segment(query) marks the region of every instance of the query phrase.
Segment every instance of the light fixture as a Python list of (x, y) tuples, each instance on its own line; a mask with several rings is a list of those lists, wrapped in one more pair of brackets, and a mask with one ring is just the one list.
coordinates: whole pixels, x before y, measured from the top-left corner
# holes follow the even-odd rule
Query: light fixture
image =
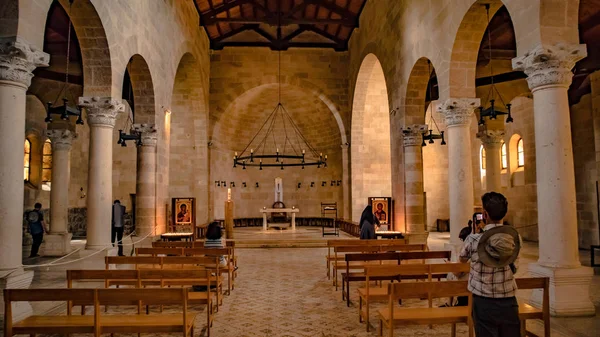
[(228, 186), (226, 185), (226, 181), (221, 181), (221, 185), (224, 187)]
[(337, 186), (340, 186), (341, 182), (341, 180), (338, 180), (337, 182)]
[(298, 182), (297, 187), (299, 190), (301, 188), (301, 184), (302, 183)]
[(322, 186), (323, 188), (326, 184), (326, 181), (322, 181), (321, 187)]
[(310, 187), (314, 187), (315, 183), (313, 182), (312, 181)]
[(332, 187), (335, 186), (335, 181), (333, 180), (332, 179), (331, 184)]
[[(65, 81), (63, 86), (53, 104), (49, 102), (47, 104), (47, 115), (44, 122), (49, 123), (53, 122), (52, 115), (60, 115), (60, 119), (64, 121), (68, 121), (70, 116), (77, 116), (76, 125), (83, 125), (82, 112), (79, 106), (73, 107), (69, 107), (68, 104), (69, 100), (65, 97), (67, 93), (72, 100), (72, 101), (76, 101), (73, 96), (69, 84), (69, 74), (71, 38), (72, 23), (70, 15), (68, 23), (67, 43), (66, 62)], [(69, 5), (70, 9), (74, 0), (69, 0)], [(56, 105), (59, 100), (62, 100), (62, 105)]]
[(260, 183), (256, 182), (255, 187), (258, 188), (259, 188), (259, 184)]
[(230, 185), (233, 189), (235, 186), (235, 182), (230, 182)]
[(218, 187), (220, 187), (221, 186), (220, 181), (215, 181), (215, 185)]
[(242, 187), (246, 188), (247, 186), (246, 182), (243, 182), (242, 185)]
[[(429, 78), (428, 83), (429, 105), (428, 107), (431, 112), (429, 121), (427, 125), (428, 127), (428, 132), (423, 133), (422, 138), (423, 138), (421, 146), (427, 146), (426, 139), (429, 144), (434, 144), (434, 139), (441, 139), (441, 145), (446, 145), (445, 136), (444, 131), (440, 131), (440, 130), (434, 118), (433, 109), (433, 100), (434, 102), (433, 93), (433, 73), (431, 70), (431, 62), (427, 59), (428, 67), (428, 73)], [(438, 133), (434, 134), (433, 129), (434, 125)]]
[[(122, 128), (119, 131), (119, 138), (116, 144), (120, 144), (123, 147), (127, 147), (126, 142), (131, 140), (135, 142), (136, 146), (140, 146), (144, 144), (142, 144), (141, 133), (131, 130), (130, 134), (124, 133)], [(126, 100), (131, 110), (134, 111), (134, 103), (132, 95), (132, 87), (131, 80), (128, 69), (131, 63), (132, 59), (130, 59), (129, 63), (128, 63), (125, 76), (127, 76), (124, 80), (124, 84), (125, 86), (125, 81), (128, 77), (128, 98), (124, 100)], [(128, 115), (128, 117), (125, 123), (125, 129), (131, 129), (133, 125), (132, 115)]]
[[(287, 110), (281, 102), (281, 52), (278, 50), (278, 102), (275, 108), (264, 122), (259, 130), (251, 139), (245, 148), (240, 153), (236, 152), (233, 157), (233, 167), (235, 168), (240, 164), (245, 170), (247, 166), (258, 166), (260, 171), (265, 167), (279, 167), (282, 171), (286, 167), (292, 167), (297, 166), (303, 169), (307, 166), (327, 167), (327, 155), (316, 151), (309, 143), (291, 117)], [(276, 134), (281, 134), (285, 135), (284, 139), (278, 143)]]
[[(478, 124), (481, 125), (485, 125), (485, 117), (487, 117), (491, 120), (496, 120), (498, 115), (507, 115), (506, 123), (512, 123), (513, 119), (511, 113), (511, 104), (506, 104), (502, 98), (502, 97), (494, 82), (494, 78), (492, 54), (492, 48), (490, 26), (490, 4), (485, 4), (487, 19), (487, 33), (489, 57), (489, 61), (491, 85), (485, 103), (479, 109), (480, 118)], [(501, 105), (496, 104), (496, 93)], [(489, 103), (488, 109), (483, 107)]]
[(119, 131), (119, 138), (117, 144), (119, 144), (123, 147), (126, 147), (126, 141), (134, 140), (137, 147), (143, 145), (141, 137), (141, 133), (132, 131), (131, 134), (126, 134), (121, 128)]

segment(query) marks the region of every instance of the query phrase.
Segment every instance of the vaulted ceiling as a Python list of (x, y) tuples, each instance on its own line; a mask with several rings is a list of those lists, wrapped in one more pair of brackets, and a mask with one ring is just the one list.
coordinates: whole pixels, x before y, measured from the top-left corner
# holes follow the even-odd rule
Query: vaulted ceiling
[(348, 42), (354, 29), (358, 26), (358, 20), (361, 12), (367, 0), (193, 0), (200, 17), (200, 25), (204, 27), (210, 39), (212, 49), (221, 49), (227, 46), (256, 46), (269, 47), (274, 50), (285, 50), (292, 47), (331, 48), (340, 51), (347, 50)]

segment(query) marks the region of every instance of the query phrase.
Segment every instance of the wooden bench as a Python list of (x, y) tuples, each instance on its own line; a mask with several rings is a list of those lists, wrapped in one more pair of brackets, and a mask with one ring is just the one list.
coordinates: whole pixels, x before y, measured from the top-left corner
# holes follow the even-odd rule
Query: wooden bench
[[(92, 333), (97, 337), (106, 333), (183, 333), (184, 337), (193, 336), (195, 313), (187, 313), (187, 289), (43, 289), (43, 291), (32, 291), (28, 289), (4, 289), (5, 309), (5, 336), (12, 336), (16, 334), (57, 334)], [(50, 302), (62, 301), (69, 302), (76, 300), (94, 306), (94, 315), (85, 316), (71, 315), (70, 305), (67, 305), (67, 316), (31, 316), (17, 323), (12, 323), (12, 303), (21, 301)], [(141, 314), (141, 303), (148, 305), (180, 305), (183, 309), (181, 314), (171, 314), (149, 315)], [(138, 314), (103, 315), (100, 306), (138, 306)]]
[(186, 256), (224, 256), (227, 262), (227, 266), (220, 266), (220, 274), (226, 273), (228, 275), (227, 286), (228, 294), (233, 290), (235, 286), (234, 279), (235, 279), (234, 275), (236, 268), (234, 262), (233, 248), (229, 247), (223, 248), (209, 248), (200, 247), (196, 248), (187, 248), (183, 249), (183, 254)]
[[(204, 240), (198, 240), (191, 242), (180, 242), (174, 241), (170, 242), (158, 241), (152, 242), (152, 247), (155, 248), (204, 248)], [(226, 247), (231, 248), (232, 250), (231, 255), (232, 261), (235, 267), (237, 267), (237, 259), (235, 253), (235, 240), (225, 240)], [(237, 273), (234, 271), (233, 276), (234, 278), (237, 277)]]
[[(365, 241), (391, 242), (393, 244), (389, 244), (371, 245), (373, 244), (366, 245), (338, 246), (334, 247), (334, 256), (332, 261), (334, 276), (333, 284), (335, 285), (337, 291), (338, 283), (338, 269), (347, 267), (344, 261), (344, 257), (341, 253), (345, 254), (348, 253), (374, 253), (396, 251), (422, 251), (427, 250), (427, 246), (424, 244), (394, 244), (394, 240), (362, 240)], [(356, 263), (351, 266), (351, 269), (361, 269), (365, 266), (361, 263)]]
[(389, 295), (387, 286), (383, 287), (370, 287), (370, 281), (382, 278), (396, 279), (398, 281), (410, 279), (416, 280), (423, 279), (430, 281), (437, 279), (446, 278), (448, 273), (468, 273), (470, 269), (470, 263), (444, 263), (440, 264), (410, 264), (394, 266), (389, 265), (381, 266), (368, 266), (364, 268), (364, 272), (366, 280), (366, 287), (358, 289), (359, 299), (359, 322), (366, 321), (366, 329), (369, 333), (370, 326), (369, 322), (370, 306), (370, 301), (381, 300), (386, 300)]
[[(398, 265), (400, 264), (400, 254), (395, 252), (386, 252), (384, 253), (351, 254), (345, 254), (346, 272), (342, 274), (342, 300), (347, 300), (347, 306), (350, 307), (350, 300), (349, 296), (350, 290), (350, 282), (357, 281), (365, 281), (365, 272), (360, 272), (350, 273), (350, 263), (355, 262), (362, 262), (363, 266), (372, 263), (382, 264), (385, 261), (391, 261)], [(388, 277), (390, 276), (386, 276), (384, 277), (376, 277), (372, 280), (391, 280), (397, 276)], [(385, 266), (391, 266), (393, 265), (387, 264)]]
[(211, 285), (215, 283), (215, 278), (211, 276), (211, 271), (207, 270), (154, 270), (139, 270), (139, 276), (140, 284), (149, 281), (158, 281), (161, 288), (177, 286), (186, 287), (201, 285), (206, 286), (206, 291), (188, 291), (187, 296), (188, 304), (202, 304), (206, 305), (207, 317), (206, 316), (207, 336), (210, 336), (210, 329), (213, 323), (215, 308), (218, 312), (219, 299), (217, 291), (211, 291)]
[[(467, 288), (468, 281), (447, 281), (443, 282), (400, 282), (388, 284), (388, 303), (387, 308), (378, 310), (379, 318), (379, 323), (378, 336), (383, 336), (383, 328), (387, 327), (389, 337), (394, 337), (394, 326), (399, 325), (420, 325), (443, 324), (452, 324), (451, 336), (456, 337), (456, 323), (466, 323), (468, 326), (469, 336), (473, 337), (473, 322), (471, 317), (472, 305), (472, 297)], [(468, 306), (462, 307), (432, 307), (431, 303), (432, 299), (456, 296), (468, 296)], [(414, 299), (416, 298), (428, 298), (430, 304), (428, 308), (395, 308), (395, 302), (400, 299)]]
[(167, 248), (157, 247), (151, 247), (153, 248), (145, 247), (140, 248), (135, 248), (135, 256), (152, 256), (154, 257), (162, 255), (163, 256), (180, 256), (184, 255), (183, 252), (185, 248), (165, 247)]
[(526, 330), (526, 320), (531, 319), (541, 319), (544, 326), (544, 337), (550, 337), (550, 320), (549, 297), (549, 278), (516, 278), (517, 288), (522, 290), (525, 289), (539, 289), (543, 290), (542, 309), (536, 308), (526, 303), (519, 303), (519, 317), (521, 321), (521, 336), (524, 337), (528, 336), (539, 337), (535, 334)]
[[(332, 253), (332, 248), (342, 246), (350, 246), (377, 245), (381, 245), (381, 240), (369, 240), (347, 239), (337, 239), (333, 240), (327, 240), (327, 244), (328, 252), (326, 256), (326, 263), (327, 273), (328, 279), (330, 279), (331, 265), (331, 261), (337, 261), (337, 260)], [(407, 244), (407, 241), (404, 239), (397, 239), (393, 240), (387, 240), (392, 244)], [(344, 260), (342, 258), (338, 260)]]

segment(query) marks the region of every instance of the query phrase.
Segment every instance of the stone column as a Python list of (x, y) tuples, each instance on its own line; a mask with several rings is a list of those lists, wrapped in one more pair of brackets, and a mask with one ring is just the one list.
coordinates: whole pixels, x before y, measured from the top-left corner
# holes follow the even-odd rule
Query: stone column
[(50, 138), (52, 146), (52, 182), (50, 198), (50, 235), (44, 236), (43, 252), (45, 256), (62, 256), (68, 254), (71, 250), (71, 246), (70, 242), (72, 234), (68, 232), (68, 214), (69, 192), (70, 168), (70, 151), (72, 146), (72, 142), (77, 136), (77, 134), (67, 129), (54, 129), (52, 130), (47, 130), (46, 135)]
[(447, 127), (449, 164), (448, 174), (449, 184), (450, 228), (450, 244), (461, 244), (458, 236), (461, 229), (465, 226), (472, 217), (474, 210), (473, 181), (471, 150), (471, 135), (470, 124), (473, 118), (474, 109), (479, 106), (481, 100), (473, 98), (451, 98), (440, 106), (439, 111), (444, 114)]
[(350, 172), (349, 149), (349, 144), (347, 143), (341, 145), (342, 157), (342, 166), (343, 174), (342, 178), (343, 208), (342, 218), (350, 221), (352, 217), (350, 208), (351, 204), (351, 196), (350, 198), (351, 190)]
[(156, 217), (156, 164), (157, 138), (158, 134), (154, 124), (133, 124), (131, 133), (135, 132), (141, 134), (142, 145), (138, 147), (137, 156), (136, 200), (136, 217), (135, 221), (136, 227), (136, 233), (138, 236), (155, 235)]
[(117, 118), (117, 114), (124, 111), (124, 106), (121, 101), (107, 97), (79, 97), (79, 105), (86, 109), (88, 123), (90, 130), (88, 175), (88, 192), (86, 205), (87, 209), (87, 240), (86, 249), (102, 249), (110, 245), (111, 239), (112, 172), (113, 157), (112, 153), (113, 145), (113, 129)]
[(502, 188), (501, 183), (501, 172), (502, 168), (501, 159), (501, 154), (500, 152), (503, 138), (505, 134), (503, 130), (489, 130), (478, 133), (477, 137), (481, 140), (486, 156), (486, 191), (492, 191), (500, 193)]
[[(11, 288), (29, 288), (33, 277), (33, 271), (22, 271), (22, 233), (24, 193), (23, 176), (23, 145), (25, 137), (26, 97), (26, 92), (33, 76), (32, 71), (37, 67), (48, 66), (49, 60), (49, 55), (38, 50), (33, 46), (17, 37), (1, 37), (0, 42), (0, 156), (2, 163), (0, 167), (0, 301), (3, 301), (2, 289)], [(31, 306), (24, 301), (13, 306), (13, 319), (17, 321), (31, 314)], [(4, 311), (4, 306), (0, 310), (0, 317)]]
[[(589, 289), (593, 273), (591, 268), (581, 267), (579, 260), (578, 243), (576, 193), (568, 95), (568, 89), (572, 81), (572, 69), (577, 61), (582, 59), (587, 55), (585, 45), (554, 45), (550, 46), (539, 46), (523, 56), (513, 59), (513, 69), (526, 72), (529, 86), (532, 91), (534, 99), (534, 120), (535, 126), (537, 197), (539, 233), (539, 262), (529, 265), (529, 270), (532, 275), (550, 277), (550, 309), (552, 314), (563, 316), (594, 315), (595, 309), (590, 299)], [(535, 292), (533, 298), (534, 302), (541, 302), (541, 293)]]
[(406, 126), (402, 128), (403, 137), (404, 153), (405, 199), (405, 208), (406, 228), (408, 233), (422, 233), (426, 231), (424, 220), (424, 199), (423, 166), (422, 151), (423, 133), (428, 131), (427, 125), (415, 124)]

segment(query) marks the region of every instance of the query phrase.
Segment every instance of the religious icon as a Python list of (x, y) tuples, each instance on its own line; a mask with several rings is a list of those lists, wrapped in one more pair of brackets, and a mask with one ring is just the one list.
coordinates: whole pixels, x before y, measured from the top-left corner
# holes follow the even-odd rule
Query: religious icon
[(391, 198), (383, 197), (373, 197), (369, 199), (369, 204), (372, 206), (373, 212), (376, 217), (382, 225), (386, 225), (391, 224), (391, 217), (390, 210)]
[(172, 214), (175, 215), (174, 220), (175, 225), (192, 224), (194, 219), (194, 198), (173, 198), (172, 210)]

